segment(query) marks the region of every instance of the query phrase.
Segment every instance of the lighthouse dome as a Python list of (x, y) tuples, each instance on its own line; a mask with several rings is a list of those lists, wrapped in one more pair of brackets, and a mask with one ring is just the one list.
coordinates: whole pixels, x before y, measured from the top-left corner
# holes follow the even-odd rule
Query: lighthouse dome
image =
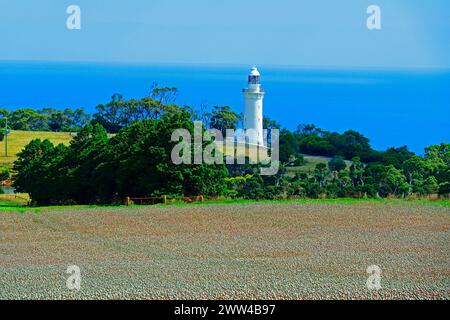
[(260, 74), (256, 66), (253, 66), (250, 72), (250, 75), (253, 76), (260, 76)]
[(260, 74), (256, 66), (253, 66), (248, 77), (248, 83), (251, 85), (258, 85), (259, 87), (260, 81)]

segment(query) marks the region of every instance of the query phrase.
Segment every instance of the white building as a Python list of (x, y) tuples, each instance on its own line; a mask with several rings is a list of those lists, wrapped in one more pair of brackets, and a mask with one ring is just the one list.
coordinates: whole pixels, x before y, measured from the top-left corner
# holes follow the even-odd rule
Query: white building
[(260, 80), (260, 74), (255, 65), (251, 70), (251, 71), (248, 77), (248, 87), (243, 90), (245, 103), (244, 108), (244, 128), (248, 137), (248, 143), (262, 146), (264, 145), (263, 134), (263, 100), (265, 92), (261, 87)]

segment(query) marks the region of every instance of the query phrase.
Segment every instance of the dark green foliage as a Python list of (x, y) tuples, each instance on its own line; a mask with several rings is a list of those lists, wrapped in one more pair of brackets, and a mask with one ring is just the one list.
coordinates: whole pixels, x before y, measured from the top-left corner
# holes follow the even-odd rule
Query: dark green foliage
[[(86, 114), (82, 108), (73, 110), (67, 107), (65, 110), (57, 110), (50, 108), (44, 108), (39, 110), (29, 109), (19, 109), (9, 112), (3, 108), (0, 112), (4, 117), (8, 115), (8, 128), (13, 130), (36, 131), (53, 131), (58, 132), (65, 131), (67, 132), (72, 131), (74, 132), (79, 130), (90, 121), (90, 115)], [(0, 125), (3, 129), (5, 125), (5, 119), (3, 118), (0, 122)], [(5, 135), (3, 131), (1, 135)]]
[(156, 120), (147, 120), (136, 123), (123, 129), (113, 138), (109, 139), (104, 128), (98, 124), (85, 126), (73, 140), (69, 147), (59, 146), (55, 147), (48, 141), (33, 140), (19, 155), (19, 159), (15, 163), (14, 168), (17, 172), (14, 185), (19, 192), (28, 192), (36, 204), (86, 203), (109, 203), (119, 201), (126, 196), (179, 195), (219, 195), (225, 193), (225, 179), (227, 172), (225, 165), (176, 165), (172, 163), (171, 152), (175, 142), (170, 142), (172, 133), (175, 129), (186, 128), (193, 134), (193, 124), (190, 120), (190, 114), (182, 112)]
[(359, 156), (361, 157), (369, 154), (372, 150), (370, 147), (369, 140), (361, 134), (353, 130), (349, 130), (341, 134), (334, 132), (329, 132), (316, 127), (315, 125), (299, 125), (296, 134), (299, 141), (300, 151), (305, 154), (332, 157), (336, 155), (340, 155), (346, 159), (350, 159), (355, 156)]
[(138, 100), (134, 99), (124, 100), (122, 95), (116, 93), (111, 97), (111, 101), (105, 105), (101, 104), (96, 107), (97, 112), (93, 116), (93, 123), (100, 123), (109, 133), (117, 133), (122, 129), (138, 121), (149, 119), (157, 119), (177, 113), (181, 112), (183, 109), (174, 104), (177, 93), (177, 88), (159, 87), (154, 83), (149, 97), (145, 97)]
[[(418, 195), (443, 194), (448, 194), (450, 190), (449, 168), (446, 164), (448, 160), (448, 145), (443, 144), (427, 148), (426, 157), (412, 156), (398, 168), (394, 165), (378, 162), (363, 164), (359, 157), (353, 157), (351, 165), (347, 168), (342, 157), (336, 156), (330, 161), (328, 166), (323, 163), (318, 163), (313, 172), (306, 172), (298, 173), (293, 177), (285, 176), (282, 167), (278, 175), (266, 177), (261, 177), (263, 183), (255, 183), (257, 176), (257, 171), (252, 171), (247, 168), (247, 179), (244, 175), (235, 178), (239, 181), (238, 187), (232, 188), (231, 196), (242, 197), (252, 197), (245, 188), (252, 182), (255, 189), (254, 197), (270, 199), (292, 197), (307, 197), (311, 198), (328, 197), (386, 197), (391, 196), (404, 197), (413, 193)], [(237, 171), (230, 171), (232, 175)], [(249, 180), (249, 176), (254, 180)]]
[(189, 130), (193, 134), (194, 128), (188, 113), (179, 113), (158, 121), (150, 120), (139, 122), (123, 130), (111, 140), (112, 160), (117, 178), (117, 191), (120, 196), (136, 196), (169, 194), (178, 195), (218, 195), (223, 193), (225, 187), (223, 179), (228, 174), (224, 165), (174, 165), (171, 160), (171, 152), (176, 142), (170, 142), (172, 132), (177, 129), (184, 128)]
[(319, 156), (333, 157), (337, 155), (345, 159), (350, 160), (354, 157), (359, 157), (361, 161), (365, 163), (380, 162), (387, 165), (392, 164), (396, 167), (414, 154), (405, 147), (397, 148), (391, 148), (384, 152), (373, 150), (370, 145), (369, 139), (358, 132), (353, 130), (348, 130), (342, 134), (334, 132), (329, 132), (321, 129), (312, 124), (307, 125), (299, 125), (295, 133), (295, 143), (298, 147), (298, 151), (304, 154)]
[(267, 117), (263, 117), (263, 129), (271, 130), (274, 129), (280, 129), (281, 127), (276, 121)]
[(299, 149), (301, 153), (312, 155), (325, 156), (330, 157), (336, 155), (338, 151), (333, 145), (324, 138), (319, 136), (309, 135), (304, 137), (300, 137), (299, 144)]
[(286, 129), (282, 129), (280, 133), (279, 140), (279, 157), (282, 164), (293, 166), (298, 166), (303, 164), (304, 160), (303, 156), (299, 151), (299, 146), (294, 133)]
[(240, 119), (240, 117), (237, 113), (233, 112), (229, 106), (214, 106), (213, 110), (209, 116), (209, 127), (216, 129), (221, 131), (224, 138), (226, 135), (226, 129), (231, 129), (235, 130)]
[(341, 156), (335, 156), (329, 161), (328, 166), (329, 170), (332, 171), (341, 171), (345, 169), (346, 168), (346, 164), (344, 160)]
[(401, 168), (403, 163), (415, 155), (413, 152), (409, 151), (407, 146), (402, 146), (404, 147), (396, 148), (390, 148), (383, 154), (381, 162), (385, 164), (386, 165), (392, 165), (397, 168)]
[(102, 179), (99, 179), (98, 167), (107, 160), (108, 150), (108, 139), (107, 134), (104, 128), (98, 124), (92, 125), (88, 124), (74, 138), (71, 142), (67, 155), (61, 163), (65, 177), (67, 181), (66, 186), (61, 187), (65, 190), (69, 199), (77, 203), (93, 203), (101, 201), (99, 191), (104, 188)]
[(446, 195), (450, 194), (450, 182), (443, 182), (445, 183), (441, 183), (439, 187), (439, 194)]
[(253, 175), (247, 174), (247, 175), (230, 178), (225, 179), (227, 186), (227, 195), (234, 197), (241, 197), (251, 199), (265, 199), (264, 183), (262, 177), (258, 175)]
[[(149, 97), (138, 100), (125, 100), (117, 93), (107, 105), (99, 105), (90, 125), (90, 118), (82, 109), (58, 111), (53, 109), (21, 109), (10, 113), (6, 110), (0, 110), (0, 115), (8, 115), (11, 129), (30, 130), (79, 131), (69, 147), (61, 145), (55, 146), (47, 140), (34, 140), (27, 145), (14, 165), (15, 177), (14, 186), (18, 192), (28, 192), (36, 204), (92, 203), (115, 203), (127, 196), (194, 195), (242, 197), (256, 199), (274, 199), (290, 197), (378, 197), (439, 194), (450, 194), (450, 144), (444, 143), (426, 148), (424, 157), (411, 153), (406, 146), (379, 152), (371, 148), (368, 139), (352, 129), (343, 133), (329, 132), (312, 125), (300, 125), (295, 132), (281, 128), (275, 121), (264, 118), (264, 128), (269, 130), (280, 129), (280, 170), (274, 176), (260, 176), (260, 165), (174, 165), (171, 159), (171, 152), (176, 142), (170, 142), (174, 129), (185, 128), (193, 135), (194, 127), (193, 119), (208, 119), (208, 125), (225, 133), (225, 129), (236, 129), (240, 117), (228, 107), (214, 107), (212, 112), (199, 116), (188, 106), (182, 108), (173, 104), (177, 91), (173, 88), (158, 88), (155, 84)], [(313, 172), (298, 173), (289, 177), (284, 168), (304, 165), (303, 154), (332, 157), (328, 164), (318, 163)], [(348, 168), (344, 159), (353, 161)], [(107, 133), (117, 133), (112, 137), (108, 137)], [(204, 147), (211, 142), (203, 142)]]
[(25, 192), (29, 193), (31, 198), (37, 203), (42, 204), (56, 204), (66, 199), (66, 195), (65, 190), (60, 188), (65, 186), (66, 178), (61, 167), (61, 163), (65, 158), (69, 149), (61, 144), (56, 147), (48, 140), (41, 141), (39, 138), (30, 142), (19, 155), (18, 159), (14, 164), (13, 169), (18, 172), (14, 180), (14, 186), (17, 192)]
[(364, 178), (363, 180), (364, 172), (364, 166), (359, 157), (355, 157), (353, 158), (352, 159), (352, 163), (349, 170), (349, 177), (351, 181), (351, 183), (355, 186), (363, 186), (364, 184)]
[(11, 176), (10, 172), (8, 168), (2, 168), (0, 171), (0, 181), (3, 181), (9, 179)]
[(324, 134), (324, 139), (330, 143), (337, 150), (337, 154), (342, 156), (347, 159), (351, 159), (352, 157), (359, 156), (370, 151), (371, 150), (368, 138), (364, 137), (363, 135), (358, 132), (353, 130), (349, 130), (342, 134), (336, 133), (328, 133), (328, 132)]

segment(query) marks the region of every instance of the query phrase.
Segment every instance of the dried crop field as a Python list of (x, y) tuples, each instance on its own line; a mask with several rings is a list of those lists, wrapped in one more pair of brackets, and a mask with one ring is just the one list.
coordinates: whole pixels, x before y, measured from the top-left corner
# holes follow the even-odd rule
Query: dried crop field
[[(413, 203), (377, 203), (373, 202), (345, 203), (298, 202), (276, 203), (264, 203), (169, 206), (125, 208), (45, 209), (40, 212), (0, 212), (0, 299), (27, 298), (54, 299), (217, 299), (265, 299), (374, 298), (379, 299), (406, 298), (450, 299), (450, 207)], [(369, 265), (377, 265), (382, 269), (380, 290), (367, 290), (366, 283), (368, 276), (366, 270)], [(74, 265), (79, 266), (81, 273), (81, 290), (75, 291), (67, 289), (67, 267)]]

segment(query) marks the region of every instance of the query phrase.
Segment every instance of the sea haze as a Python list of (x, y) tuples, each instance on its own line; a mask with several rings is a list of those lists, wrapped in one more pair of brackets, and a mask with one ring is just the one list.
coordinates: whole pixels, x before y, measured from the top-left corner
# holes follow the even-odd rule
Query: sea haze
[[(267, 91), (264, 103), (264, 114), (293, 131), (299, 123), (313, 123), (326, 130), (342, 132), (351, 128), (359, 131), (370, 139), (373, 147), (380, 150), (393, 146), (407, 145), (415, 152), (422, 154), (425, 146), (445, 141), (450, 143), (450, 70), (407, 70), (319, 69), (260, 66), (263, 86)], [(153, 82), (163, 86), (177, 87), (179, 91), (177, 104), (187, 104), (197, 108), (203, 103), (210, 107), (216, 105), (228, 105), (238, 112), (243, 112), (242, 88), (246, 86), (246, 78), (251, 66), (150, 65), (100, 64), (77, 63), (0, 62), (0, 107), (11, 110), (28, 107), (33, 108), (52, 107), (57, 109), (82, 107), (89, 112), (94, 112), (96, 105), (108, 102), (113, 93), (122, 93), (125, 99), (148, 96)]]

